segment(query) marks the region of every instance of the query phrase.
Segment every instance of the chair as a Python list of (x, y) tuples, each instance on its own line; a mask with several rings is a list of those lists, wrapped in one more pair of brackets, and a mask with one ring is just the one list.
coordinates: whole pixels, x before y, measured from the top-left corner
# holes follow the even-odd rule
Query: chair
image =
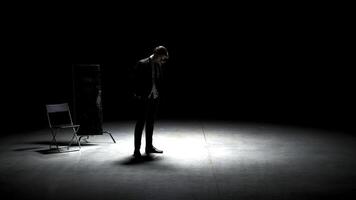
[(75, 138), (78, 144), (80, 150), (81, 148), (80, 141), (78, 137), (77, 133), (81, 125), (77, 125), (73, 124), (73, 123), (68, 103), (63, 103), (61, 104), (47, 104), (46, 107), (48, 121), (52, 136), (52, 140), (50, 144), (50, 149), (51, 149), (53, 142), (56, 146), (58, 151), (59, 151), (58, 144), (56, 138), (56, 136), (59, 130), (64, 129), (71, 129), (73, 130), (73, 134), (72, 138), (69, 143), (68, 148), (70, 147), (74, 140)]

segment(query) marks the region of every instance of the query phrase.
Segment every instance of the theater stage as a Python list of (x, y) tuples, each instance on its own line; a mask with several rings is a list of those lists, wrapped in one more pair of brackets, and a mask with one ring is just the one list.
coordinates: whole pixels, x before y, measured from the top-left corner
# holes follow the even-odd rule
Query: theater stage
[[(89, 137), (89, 143), (83, 143), (81, 150), (77, 152), (78, 146), (71, 147), (69, 151), (63, 146), (60, 153), (49, 150), (50, 133), (48, 129), (24, 132), (2, 136), (0, 148), (0, 177), (2, 199), (25, 199), (144, 199), (164, 200), (179, 199), (184, 200), (211, 199), (345, 199), (356, 194), (356, 136), (345, 132), (269, 124), (232, 121), (193, 121), (157, 121), (153, 144), (158, 148), (164, 150), (164, 154), (147, 157), (137, 161), (132, 159), (133, 147), (133, 122), (108, 122), (104, 124), (104, 129), (112, 133), (118, 143), (114, 144), (108, 135)], [(58, 136), (59, 144), (66, 144), (71, 138), (70, 132), (61, 132)], [(144, 155), (144, 144), (141, 151)]]

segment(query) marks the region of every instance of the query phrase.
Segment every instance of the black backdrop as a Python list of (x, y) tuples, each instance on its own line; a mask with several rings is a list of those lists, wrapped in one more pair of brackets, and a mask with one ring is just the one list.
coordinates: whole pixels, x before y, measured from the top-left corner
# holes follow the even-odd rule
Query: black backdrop
[[(159, 117), (163, 119), (218, 119), (225, 120), (234, 119), (252, 121), (263, 121), (279, 123), (353, 129), (355, 108), (354, 87), (355, 83), (354, 74), (348, 61), (350, 54), (346, 48), (348, 43), (343, 23), (333, 21), (332, 17), (313, 15), (266, 15), (240, 14), (234, 15), (227, 13), (220, 15), (196, 13), (185, 18), (165, 19), (154, 25), (140, 18), (135, 20), (117, 21), (115, 25), (108, 23), (99, 26), (78, 24), (70, 29), (70, 39), (60, 48), (55, 48), (58, 41), (50, 39), (53, 43), (41, 42), (42, 47), (48, 47), (51, 51), (44, 48), (39, 51), (27, 51), (15, 55), (10, 63), (3, 69), (4, 105), (3, 114), (8, 125), (24, 124), (24, 126), (14, 126), (12, 130), (28, 127), (46, 127), (44, 104), (67, 101), (72, 103), (72, 83), (71, 70), (72, 64), (91, 63), (102, 63), (102, 96), (104, 120), (123, 120), (132, 119), (132, 106), (128, 88), (127, 71), (137, 60), (149, 55), (152, 49), (157, 45), (165, 45), (170, 53), (170, 59), (165, 68), (166, 84)], [(31, 40), (19, 40), (26, 46), (37, 45)], [(70, 59), (62, 59), (69, 55)]]

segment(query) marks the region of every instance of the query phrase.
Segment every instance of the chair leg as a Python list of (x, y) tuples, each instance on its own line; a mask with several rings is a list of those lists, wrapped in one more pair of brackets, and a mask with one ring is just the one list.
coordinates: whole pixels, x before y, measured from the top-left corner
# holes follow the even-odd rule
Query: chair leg
[(76, 137), (76, 134), (73, 134), (73, 137), (71, 139), (69, 144), (67, 148), (69, 151), (69, 149), (73, 142)]
[(78, 142), (79, 149), (81, 149), (80, 138), (78, 140), (78, 137), (76, 133), (75, 133), (77, 140), (77, 144)]
[(114, 143), (116, 143), (116, 142), (111, 133), (107, 131), (102, 132), (108, 134), (109, 134)]
[(50, 150), (52, 146), (52, 144), (53, 142), (56, 146), (58, 151), (59, 151), (58, 142), (57, 144), (56, 137), (57, 131), (52, 129), (51, 130), (52, 136), (52, 140), (49, 145)]
[(81, 149), (80, 138), (80, 136), (78, 139), (78, 135), (75, 133), (74, 133), (72, 138), (67, 148), (69, 150), (70, 147), (74, 141), (74, 137), (75, 138), (79, 147), (79, 149)]

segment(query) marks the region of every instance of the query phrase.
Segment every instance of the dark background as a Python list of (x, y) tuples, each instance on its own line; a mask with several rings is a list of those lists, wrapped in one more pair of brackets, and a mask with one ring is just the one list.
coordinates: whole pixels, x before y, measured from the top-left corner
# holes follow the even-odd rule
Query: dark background
[(9, 43), (8, 52), (14, 52), (2, 69), (3, 101), (3, 114), (8, 132), (18, 131), (46, 127), (45, 103), (72, 102), (72, 64), (97, 63), (102, 65), (103, 110), (104, 121), (129, 120), (133, 118), (128, 78), (128, 69), (140, 59), (150, 55), (153, 48), (158, 45), (167, 46), (171, 57), (164, 70), (166, 81), (159, 115), (159, 119), (190, 119), (237, 120), (299, 125), (352, 131), (355, 119), (354, 74), (351, 68), (348, 36), (350, 28), (345, 21), (331, 9), (324, 13), (306, 9), (293, 11), (286, 9), (282, 12), (257, 11), (241, 12), (244, 8), (224, 10), (215, 9), (185, 10), (168, 15), (172, 9), (160, 14), (153, 15), (139, 11), (123, 14), (115, 14), (121, 12), (109, 12), (105, 16), (107, 20), (99, 20), (93, 12), (81, 13), (71, 21), (70, 27), (56, 26), (44, 30), (43, 25), (20, 24), (22, 31), (16, 31)]

